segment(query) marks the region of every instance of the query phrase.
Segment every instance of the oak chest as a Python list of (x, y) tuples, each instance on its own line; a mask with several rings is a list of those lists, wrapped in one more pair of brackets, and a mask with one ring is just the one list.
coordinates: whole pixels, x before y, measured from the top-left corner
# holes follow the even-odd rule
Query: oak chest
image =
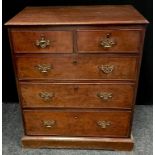
[(79, 148), (121, 150), (131, 150), (133, 147), (133, 141), (131, 133), (133, 113), (136, 96), (137, 87), (141, 61), (143, 44), (145, 32), (145, 28), (148, 21), (131, 6), (126, 5), (108, 6), (79, 6), (57, 7), (27, 7), (13, 18), (6, 23), (8, 27), (14, 65), (22, 114), (24, 130), (24, 135), (22, 139), (22, 143), (23, 147), (34, 148)]

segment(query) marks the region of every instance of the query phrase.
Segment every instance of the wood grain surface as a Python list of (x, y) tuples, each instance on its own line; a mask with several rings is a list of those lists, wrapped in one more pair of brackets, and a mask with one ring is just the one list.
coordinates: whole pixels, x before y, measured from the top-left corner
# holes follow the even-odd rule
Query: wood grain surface
[[(17, 53), (72, 53), (73, 51), (73, 36), (72, 32), (66, 31), (30, 31), (32, 30), (26, 31), (20, 31), (12, 30), (11, 33), (13, 41), (14, 52)], [(37, 46), (36, 47), (36, 42), (37, 40), (40, 41), (42, 37), (43, 38), (47, 41), (48, 39), (50, 43), (51, 44), (44, 48)]]
[[(106, 30), (79, 30), (77, 33), (77, 37), (78, 51), (81, 53), (136, 53), (140, 52), (141, 42), (141, 36), (143, 32), (142, 30), (130, 29), (109, 29)], [(116, 44), (109, 48), (105, 48), (101, 46), (101, 41), (107, 39), (107, 35), (109, 35), (109, 38), (114, 40), (115, 43)]]
[(81, 148), (88, 149), (103, 149), (107, 150), (124, 151), (130, 151), (133, 149), (134, 143), (132, 136), (128, 138), (113, 138), (89, 137), (72, 137), (54, 136), (24, 136), (22, 139), (22, 146), (25, 148), (66, 148), (77, 149)]
[[(33, 79), (40, 79), (44, 80), (48, 79), (57, 80), (89, 80), (87, 79), (94, 80), (126, 80), (135, 80), (135, 79), (137, 75), (137, 65), (138, 57), (134, 56), (130, 57), (126, 56), (120, 57), (122, 56), (115, 56), (97, 55), (99, 54), (93, 55), (88, 55), (78, 55), (77, 56), (71, 55), (40, 55), (42, 56), (36, 55), (30, 56), (24, 55), (26, 56), (20, 56), (16, 58), (18, 76), (20, 80)], [(46, 73), (42, 73), (35, 67), (39, 64), (43, 65), (44, 64), (53, 66), (51, 67), (53, 68)], [(107, 74), (100, 70), (100, 66), (102, 66), (103, 65), (113, 65), (114, 67), (113, 71), (111, 73)]]
[[(30, 83), (26, 82), (28, 83), (20, 83), (21, 94), (22, 102), (22, 106), (25, 108), (39, 108), (37, 107), (44, 108), (76, 108), (111, 108), (120, 109), (118, 108), (127, 109), (131, 109), (133, 103), (134, 91), (134, 87), (135, 87), (133, 83), (101, 83)], [(111, 97), (107, 99), (99, 98), (98, 94), (102, 95), (104, 93), (111, 94)], [(43, 98), (41, 98), (40, 93), (46, 93), (51, 97), (47, 99)]]
[(107, 25), (112, 24), (147, 24), (148, 22), (137, 10), (130, 5), (100, 5), (96, 6), (64, 6), (66, 7), (59, 6), (53, 7), (49, 6), (33, 7), (28, 7), (26, 8), (9, 21), (5, 24), (8, 25), (86, 25), (103, 24)]
[[(129, 135), (129, 129), (131, 116), (131, 112), (129, 111), (99, 111), (78, 111), (74, 110), (72, 111), (68, 111), (42, 110), (41, 111), (37, 110), (23, 110), (24, 114), (26, 130), (26, 134), (29, 135), (51, 135), (72, 136), (89, 136), (110, 137), (128, 137)], [(110, 125), (108, 125), (104, 128), (100, 128), (102, 127), (97, 124), (98, 121), (103, 121), (110, 122)], [(51, 126), (53, 127), (48, 127), (44, 126), (43, 121), (55, 121), (55, 125)]]

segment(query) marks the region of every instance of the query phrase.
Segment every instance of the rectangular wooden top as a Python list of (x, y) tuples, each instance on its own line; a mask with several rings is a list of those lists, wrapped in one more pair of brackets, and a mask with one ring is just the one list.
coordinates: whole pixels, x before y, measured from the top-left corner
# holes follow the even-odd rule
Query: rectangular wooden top
[(130, 5), (100, 5), (96, 6), (53, 6), (33, 7), (27, 7), (10, 20), (4, 25), (58, 25), (83, 25), (112, 24), (147, 24), (148, 22), (135, 8)]

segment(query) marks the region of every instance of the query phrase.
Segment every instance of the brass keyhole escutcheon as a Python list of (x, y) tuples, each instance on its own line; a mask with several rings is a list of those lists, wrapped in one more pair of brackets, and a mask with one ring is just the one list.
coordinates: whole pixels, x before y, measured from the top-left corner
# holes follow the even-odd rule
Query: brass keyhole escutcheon
[(78, 116), (74, 116), (74, 119), (78, 119)]

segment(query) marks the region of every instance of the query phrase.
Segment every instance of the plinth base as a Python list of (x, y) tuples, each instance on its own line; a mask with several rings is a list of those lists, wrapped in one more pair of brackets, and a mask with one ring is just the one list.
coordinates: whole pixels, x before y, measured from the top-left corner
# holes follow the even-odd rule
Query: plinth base
[(68, 148), (91, 149), (99, 149), (112, 150), (116, 150), (129, 151), (133, 149), (133, 144), (134, 146), (132, 135), (131, 138), (110, 138), (92, 137), (67, 137), (49, 136), (24, 136), (22, 139), (22, 144), (23, 148)]

